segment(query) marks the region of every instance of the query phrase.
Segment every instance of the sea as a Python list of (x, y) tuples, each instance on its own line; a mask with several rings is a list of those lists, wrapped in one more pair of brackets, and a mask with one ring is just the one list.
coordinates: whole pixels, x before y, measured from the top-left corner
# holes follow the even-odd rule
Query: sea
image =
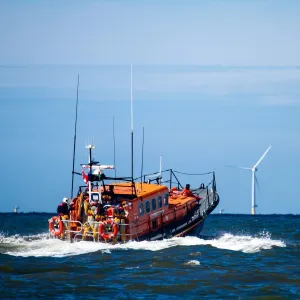
[(111, 245), (106, 243), (82, 242), (71, 243), (48, 238), (48, 219), (54, 214), (42, 213), (22, 213), (16, 214), (0, 213), (0, 299), (170, 299), (300, 299), (300, 215), (247, 215), (213, 214), (207, 217), (201, 236), (189, 236), (151, 242), (139, 242), (133, 241), (126, 244)]

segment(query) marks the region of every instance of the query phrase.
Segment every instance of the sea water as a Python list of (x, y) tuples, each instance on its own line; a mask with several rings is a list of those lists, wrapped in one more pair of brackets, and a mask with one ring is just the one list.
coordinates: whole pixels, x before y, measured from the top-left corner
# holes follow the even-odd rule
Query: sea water
[(243, 299), (264, 297), (264, 296), (294, 299), (300, 298), (300, 216), (290, 215), (210, 215), (206, 221), (200, 237), (190, 236), (151, 242), (130, 242), (126, 244), (111, 245), (106, 243), (80, 242), (71, 243), (48, 238), (48, 220), (53, 214), (30, 213), (32, 214), (0, 214), (0, 263), (1, 289), (0, 298), (6, 299), (13, 298), (86, 299), (199, 299), (204, 297), (210, 299), (239, 298)]

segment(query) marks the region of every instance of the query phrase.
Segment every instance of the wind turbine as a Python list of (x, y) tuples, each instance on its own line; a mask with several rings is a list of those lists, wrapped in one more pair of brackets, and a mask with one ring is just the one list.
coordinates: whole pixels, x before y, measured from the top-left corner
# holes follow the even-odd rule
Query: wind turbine
[(260, 164), (271, 148), (271, 144), (264, 153), (252, 168), (242, 167), (237, 167), (239, 168), (247, 170), (250, 170), (252, 173), (252, 186), (251, 203), (251, 214), (254, 215), (255, 215), (255, 208), (257, 207), (256, 203), (255, 194), (255, 182), (257, 182), (256, 174), (254, 173), (258, 170), (257, 168), (259, 164)]

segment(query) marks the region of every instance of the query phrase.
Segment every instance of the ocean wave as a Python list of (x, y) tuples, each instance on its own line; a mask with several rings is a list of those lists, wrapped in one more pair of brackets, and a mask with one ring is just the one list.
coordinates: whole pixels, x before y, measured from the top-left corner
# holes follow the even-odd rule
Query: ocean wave
[(123, 244), (96, 243), (83, 241), (72, 243), (55, 239), (50, 239), (47, 233), (43, 234), (24, 236), (15, 235), (11, 236), (0, 235), (0, 253), (14, 256), (31, 257), (62, 257), (78, 255), (100, 251), (109, 255), (113, 250), (134, 250), (157, 251), (173, 247), (182, 246), (211, 246), (216, 248), (242, 252), (247, 253), (253, 253), (277, 247), (286, 247), (286, 244), (280, 240), (273, 240), (268, 232), (262, 232), (255, 236), (245, 234), (239, 235), (228, 233), (224, 233), (208, 240), (203, 238), (195, 237), (178, 237), (160, 241), (142, 241), (140, 242), (134, 241)]
[(275, 246), (276, 247), (286, 247), (286, 245), (283, 241), (279, 240), (275, 240), (271, 239), (271, 235), (267, 232), (263, 232), (255, 236), (248, 235), (242, 234), (244, 235), (239, 235), (228, 233), (224, 233), (216, 238), (208, 240), (200, 239), (196, 237), (189, 237), (187, 240), (183, 239), (180, 241), (180, 245), (190, 246), (191, 245), (209, 245), (217, 248), (235, 251), (240, 251), (246, 253), (253, 253), (258, 252), (262, 250), (270, 249)]

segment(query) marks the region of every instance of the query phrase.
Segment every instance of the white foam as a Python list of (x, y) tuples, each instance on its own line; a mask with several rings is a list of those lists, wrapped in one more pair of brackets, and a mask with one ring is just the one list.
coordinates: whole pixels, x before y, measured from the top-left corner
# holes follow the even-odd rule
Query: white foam
[(200, 262), (197, 260), (191, 260), (187, 262), (186, 261), (185, 265), (200, 265)]
[(258, 236), (244, 235), (236, 235), (229, 233), (223, 233), (222, 235), (210, 240), (206, 240), (196, 237), (181, 237), (158, 241), (149, 242), (145, 241), (138, 242), (134, 241), (123, 244), (117, 244), (113, 245), (106, 243), (98, 243), (82, 241), (71, 243), (65, 241), (61, 241), (57, 239), (49, 239), (47, 234), (42, 234), (30, 236), (1, 236), (0, 242), (4, 247), (9, 245), (6, 254), (16, 256), (31, 257), (29, 256), (42, 257), (61, 257), (85, 254), (100, 251), (105, 254), (109, 254), (115, 250), (137, 250), (158, 251), (169, 248), (179, 246), (208, 246), (235, 251), (240, 251), (246, 253), (252, 253), (260, 251), (264, 249), (270, 249), (275, 246), (278, 247), (286, 247), (285, 243), (280, 240), (273, 240), (269, 234), (265, 233)]
[(286, 245), (283, 241), (279, 240), (272, 240), (270, 234), (266, 233), (261, 234), (257, 237), (253, 237), (250, 235), (234, 235), (230, 233), (224, 233), (224, 234), (215, 239), (210, 240), (206, 240), (200, 239), (196, 237), (189, 237), (180, 241), (180, 245), (190, 246), (191, 245), (210, 245), (217, 248), (230, 250), (235, 251), (240, 251), (246, 253), (252, 253), (260, 251), (263, 249), (270, 249), (274, 246), (281, 247), (286, 247)]
[(275, 246), (278, 247), (286, 247), (286, 245), (283, 241), (279, 240), (275, 240), (271, 239), (271, 235), (268, 233), (264, 233), (257, 236), (253, 237), (249, 235), (235, 235), (227, 233), (222, 236), (216, 240), (211, 241), (211, 245), (218, 248), (244, 252), (245, 253), (253, 253), (258, 252), (264, 249), (270, 249)]
[(139, 266), (135, 266), (137, 267), (126, 267), (125, 269), (131, 270), (134, 269), (139, 269)]

